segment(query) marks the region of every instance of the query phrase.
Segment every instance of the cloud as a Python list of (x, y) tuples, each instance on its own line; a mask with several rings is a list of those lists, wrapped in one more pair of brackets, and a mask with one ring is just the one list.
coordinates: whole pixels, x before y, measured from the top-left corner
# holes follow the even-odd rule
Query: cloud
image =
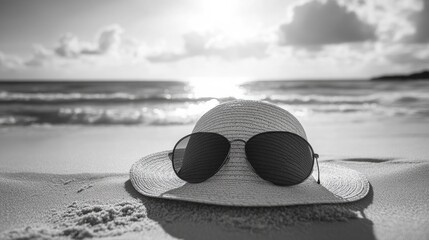
[(100, 30), (95, 42), (91, 43), (80, 41), (74, 34), (68, 33), (62, 36), (59, 40), (59, 44), (54, 50), (57, 55), (61, 57), (70, 58), (76, 58), (83, 55), (102, 55), (110, 53), (114, 53), (118, 48), (121, 43), (121, 36), (124, 30), (118, 25), (110, 25)]
[(423, 5), (422, 10), (417, 12), (413, 17), (413, 18), (415, 25), (415, 33), (413, 37), (413, 42), (418, 43), (428, 43), (429, 41), (429, 0), (423, 0)]
[[(122, 40), (122, 28), (118, 25), (111, 25), (101, 29), (96, 36), (96, 40), (93, 42), (88, 42), (80, 41), (77, 36), (71, 33), (66, 33), (59, 39), (56, 47), (52, 48), (47, 48), (42, 45), (34, 45), (32, 55), (27, 58), (22, 58), (6, 55), (0, 51), (0, 67), (4, 69), (15, 69), (29, 67), (60, 66), (69, 66), (74, 61), (83, 61), (89, 64), (89, 62), (82, 58), (85, 56), (120, 55), (120, 47)], [(140, 51), (135, 44), (135, 49), (131, 51), (127, 48), (124, 54), (133, 55), (135, 51)], [(98, 59), (102, 62), (106, 59)]]
[(34, 45), (33, 48), (33, 54), (30, 58), (25, 61), (23, 61), (23, 65), (31, 67), (39, 67), (48, 65), (54, 63), (56, 59), (55, 58), (54, 52), (52, 50), (48, 49), (41, 45)]
[(7, 55), (2, 52), (0, 52), (0, 69), (6, 69), (10, 70), (11, 69), (15, 69), (19, 68), (22, 64), (22, 62), (20, 58), (12, 56)]
[(183, 35), (183, 49), (177, 50), (176, 51), (168, 50), (161, 51), (157, 53), (151, 54), (146, 58), (152, 62), (170, 62), (179, 61), (183, 59), (200, 56), (207, 57), (219, 57), (223, 59), (232, 60), (247, 58), (263, 58), (267, 56), (267, 49), (269, 45), (269, 42), (257, 36), (250, 39), (242, 40), (234, 40), (220, 33), (210, 33), (190, 32)]
[(74, 58), (79, 57), (82, 51), (82, 44), (78, 39), (77, 37), (70, 33), (68, 33), (64, 35), (59, 39), (59, 46), (54, 49), (55, 53), (59, 56), (69, 58)]
[(99, 34), (97, 40), (96, 48), (91, 50), (92, 49), (83, 49), (82, 53), (85, 54), (105, 54), (115, 52), (119, 47), (121, 43), (121, 36), (123, 32), (123, 28), (118, 25), (112, 25), (102, 29)]
[(408, 41), (408, 38), (415, 33), (415, 23), (412, 19), (422, 8), (422, 0), (405, 0), (397, 1), (393, 5), (391, 0), (337, 0), (339, 4), (345, 7), (350, 11), (354, 12), (359, 18), (375, 27), (376, 31), (377, 40), (388, 43)]
[(375, 40), (375, 28), (367, 23), (362, 21), (355, 12), (351, 11), (344, 6), (340, 5), (335, 1), (330, 0), (325, 2), (317, 1), (308, 1), (300, 4), (293, 7), (292, 11), (293, 15), (290, 22), (281, 25), (279, 29), (280, 39), (280, 45), (288, 45), (308, 48), (321, 46), (325, 45), (347, 43), (359, 42)]
[(52, 39), (54, 44), (50, 46), (35, 45), (33, 53), (19, 57), (0, 53), (0, 69), (14, 69), (18, 71), (2, 71), (2, 74), (14, 74), (21, 71), (31, 76), (34, 72), (70, 74), (67, 76), (103, 76), (107, 74), (111, 77), (129, 76), (155, 78), (162, 77), (166, 79), (172, 76), (237, 76), (249, 74), (253, 77), (308, 77), (315, 73), (319, 76), (358, 76), (376, 74), (383, 68), (387, 71), (393, 70), (429, 67), (429, 43), (428, 12), (428, 0), (404, 0), (392, 4), (391, 0), (304, 0), (290, 8), (288, 18), (276, 23), (271, 22), (266, 25), (242, 24), (243, 29), (239, 27), (224, 30), (200, 31), (189, 32), (175, 37), (182, 37), (182, 42), (168, 39), (154, 43), (154, 39), (147, 39), (153, 44), (147, 45), (145, 39), (135, 38), (124, 34), (121, 26), (115, 24), (104, 27), (94, 32), (94, 37), (90, 39), (83, 39), (72, 33), (67, 33), (57, 39)]
[(415, 69), (428, 68), (429, 66), (429, 44), (398, 44), (388, 48), (384, 51), (385, 53), (385, 57), (392, 63), (399, 65), (411, 67)]

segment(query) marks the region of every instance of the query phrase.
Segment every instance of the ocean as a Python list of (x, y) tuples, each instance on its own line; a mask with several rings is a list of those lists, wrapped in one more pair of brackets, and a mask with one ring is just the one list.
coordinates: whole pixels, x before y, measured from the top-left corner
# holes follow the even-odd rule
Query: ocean
[(276, 104), (294, 114), (298, 119), (308, 121), (370, 121), (388, 118), (429, 120), (429, 81), (392, 82), (364, 81), (322, 81), (261, 81), (230, 84), (211, 82), (166, 82), (153, 81), (131, 82), (127, 81), (105, 82), (91, 82), (87, 81), (73, 82), (0, 82), (0, 124), (2, 128), (14, 126), (57, 126), (78, 125), (87, 126), (110, 125), (180, 125), (193, 123), (209, 109), (223, 102), (238, 99), (260, 100)]

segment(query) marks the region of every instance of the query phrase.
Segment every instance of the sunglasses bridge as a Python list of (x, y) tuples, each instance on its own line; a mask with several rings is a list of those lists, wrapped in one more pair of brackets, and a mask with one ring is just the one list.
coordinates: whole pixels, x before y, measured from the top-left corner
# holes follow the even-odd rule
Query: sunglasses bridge
[[(318, 174), (317, 183), (320, 184), (320, 172), (319, 165), (318, 161), (319, 155), (315, 153), (313, 153), (313, 159), (316, 160), (317, 170)], [(229, 141), (230, 145), (232, 142), (243, 142), (244, 144), (248, 143), (244, 140), (242, 139), (236, 139)], [(169, 152), (168, 155), (168, 156), (172, 161), (172, 156), (173, 152)], [(230, 152), (229, 150), (227, 157), (225, 158), (229, 159), (229, 156)], [(226, 163), (224, 162), (221, 167)]]
[(244, 142), (242, 143), (246, 144), (246, 141), (242, 139), (235, 139), (230, 141), (229, 142), (229, 143), (236, 142)]

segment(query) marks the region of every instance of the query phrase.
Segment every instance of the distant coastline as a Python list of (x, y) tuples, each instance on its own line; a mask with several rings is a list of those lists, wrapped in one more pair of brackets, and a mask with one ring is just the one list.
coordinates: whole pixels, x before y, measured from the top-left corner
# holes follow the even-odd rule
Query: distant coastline
[(427, 70), (423, 71), (410, 74), (406, 74), (390, 75), (385, 75), (372, 78), (370, 79), (373, 81), (406, 81), (425, 80), (429, 80), (429, 71)]

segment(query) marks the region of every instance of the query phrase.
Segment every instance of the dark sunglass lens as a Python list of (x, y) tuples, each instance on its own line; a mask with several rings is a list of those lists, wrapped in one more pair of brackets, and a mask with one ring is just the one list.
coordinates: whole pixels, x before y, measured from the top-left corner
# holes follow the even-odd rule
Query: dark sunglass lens
[(172, 158), (174, 170), (181, 179), (191, 183), (197, 183), (205, 181), (217, 172), (224, 162), (228, 154), (230, 145), (228, 140), (224, 137), (218, 134), (212, 133), (194, 133), (178, 141), (174, 149)]
[(297, 135), (286, 132), (267, 132), (255, 136), (246, 143), (245, 149), (247, 158), (259, 176), (266, 180), (278, 185), (288, 186), (298, 184), (302, 182), (311, 174), (313, 167), (313, 155), (312, 150), (307, 141)]

